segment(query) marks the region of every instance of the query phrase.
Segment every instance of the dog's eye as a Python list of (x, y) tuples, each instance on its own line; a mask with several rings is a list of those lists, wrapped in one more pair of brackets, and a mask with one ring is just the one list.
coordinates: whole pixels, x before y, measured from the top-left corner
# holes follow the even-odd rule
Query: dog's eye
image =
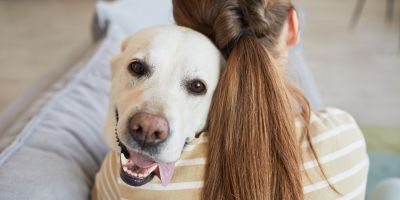
[(201, 95), (206, 93), (206, 89), (207, 90), (205, 85), (201, 80), (195, 79), (196, 80), (192, 80), (188, 82), (186, 88), (187, 86), (187, 90), (191, 93), (195, 95)]
[(142, 62), (135, 60), (136, 61), (132, 61), (129, 65), (129, 71), (134, 75), (138, 77), (140, 77), (146, 75), (148, 73), (148, 69), (146, 67)]

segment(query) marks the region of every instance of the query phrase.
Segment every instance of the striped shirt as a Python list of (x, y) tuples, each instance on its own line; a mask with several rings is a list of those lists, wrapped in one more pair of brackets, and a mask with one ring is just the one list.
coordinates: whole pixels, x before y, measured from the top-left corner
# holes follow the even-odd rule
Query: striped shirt
[[(304, 197), (311, 200), (332, 199), (338, 199), (342, 200), (353, 199), (364, 199), (369, 162), (366, 151), (366, 147), (363, 135), (353, 118), (346, 112), (333, 108), (326, 108), (320, 111), (311, 113), (310, 132), (313, 144), (319, 156), (320, 161), (325, 171), (329, 181), (338, 190), (340, 194), (337, 193), (330, 188), (327, 181), (322, 176), (317, 163), (313, 158), (308, 144), (304, 143), (301, 145), (303, 153), (302, 177)], [(200, 199), (203, 182), (206, 159), (207, 137), (207, 133), (203, 133), (200, 137), (196, 139), (186, 146), (179, 161), (177, 161), (172, 180), (167, 186), (163, 186), (156, 176), (151, 182), (139, 187), (133, 187), (126, 184), (122, 181), (119, 175), (119, 152), (110, 152), (106, 157), (100, 170), (96, 176), (95, 184), (93, 188), (92, 195), (93, 199), (105, 200), (120, 199), (137, 199), (146, 200), (161, 199), (165, 200), (188, 199)], [(296, 128), (300, 131), (302, 123), (296, 123)]]

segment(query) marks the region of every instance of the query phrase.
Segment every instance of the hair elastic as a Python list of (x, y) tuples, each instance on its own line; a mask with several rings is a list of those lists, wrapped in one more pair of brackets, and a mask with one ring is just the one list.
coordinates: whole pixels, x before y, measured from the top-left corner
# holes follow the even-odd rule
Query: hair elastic
[(253, 37), (257, 38), (257, 37), (253, 29), (247, 27), (242, 29), (241, 29), (237, 37), (233, 38), (226, 46), (222, 48), (222, 52), (226, 59), (228, 57), (232, 50), (236, 45), (240, 39), (241, 37), (246, 36)]
[(240, 30), (242, 31), (239, 32), (239, 36), (238, 36), (239, 38), (243, 36), (251, 36), (256, 37), (256, 35), (253, 29), (247, 27)]

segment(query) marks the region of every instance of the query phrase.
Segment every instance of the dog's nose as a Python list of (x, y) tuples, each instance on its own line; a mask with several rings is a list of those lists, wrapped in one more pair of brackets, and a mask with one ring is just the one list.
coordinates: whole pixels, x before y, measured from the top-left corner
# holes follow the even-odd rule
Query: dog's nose
[(138, 113), (133, 116), (130, 121), (129, 127), (130, 129), (130, 133), (133, 139), (142, 145), (148, 145), (153, 146), (158, 144), (166, 140), (168, 136), (169, 128), (166, 119), (160, 116), (148, 113)]

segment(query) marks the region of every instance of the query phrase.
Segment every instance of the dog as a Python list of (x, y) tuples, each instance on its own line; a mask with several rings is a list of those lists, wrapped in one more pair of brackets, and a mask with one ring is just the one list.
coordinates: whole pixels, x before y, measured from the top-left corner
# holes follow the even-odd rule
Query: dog
[(205, 36), (188, 28), (171, 25), (163, 25), (148, 28), (141, 30), (125, 40), (122, 45), (121, 53), (112, 60), (111, 68), (112, 76), (109, 109), (104, 130), (106, 143), (115, 151), (120, 152), (120, 178), (127, 184), (135, 187), (144, 185), (157, 176), (161, 181), (163, 185), (167, 185), (172, 177), (176, 161), (179, 159), (186, 144), (191, 141), (205, 128), (213, 94), (218, 82), (225, 61), (222, 55), (213, 43)]

